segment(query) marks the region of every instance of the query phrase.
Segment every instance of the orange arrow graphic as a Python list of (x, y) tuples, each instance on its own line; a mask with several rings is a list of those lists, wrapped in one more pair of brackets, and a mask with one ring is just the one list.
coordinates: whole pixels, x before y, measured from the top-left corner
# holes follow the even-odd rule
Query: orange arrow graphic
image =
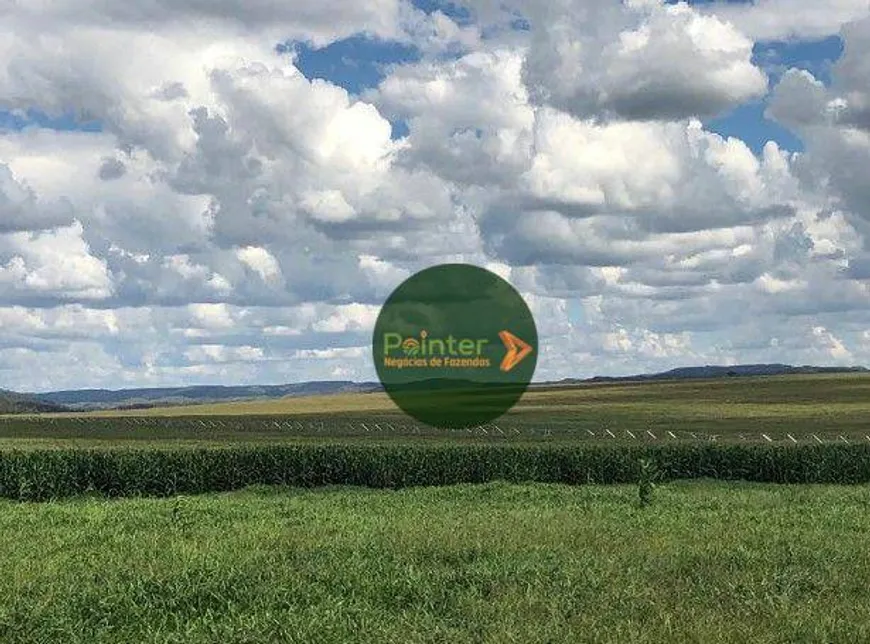
[(513, 368), (528, 355), (533, 351), (532, 347), (521, 339), (506, 330), (499, 331), (499, 336), (507, 350), (499, 368), (504, 372), (508, 372)]

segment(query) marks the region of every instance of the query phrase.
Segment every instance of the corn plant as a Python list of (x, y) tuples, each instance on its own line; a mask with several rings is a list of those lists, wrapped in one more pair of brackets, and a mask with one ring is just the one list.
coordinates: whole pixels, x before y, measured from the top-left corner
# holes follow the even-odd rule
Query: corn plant
[(660, 477), (659, 471), (654, 461), (649, 458), (641, 458), (638, 463), (639, 465), (638, 490), (639, 500), (641, 507), (646, 507), (652, 503), (653, 493), (656, 483)]

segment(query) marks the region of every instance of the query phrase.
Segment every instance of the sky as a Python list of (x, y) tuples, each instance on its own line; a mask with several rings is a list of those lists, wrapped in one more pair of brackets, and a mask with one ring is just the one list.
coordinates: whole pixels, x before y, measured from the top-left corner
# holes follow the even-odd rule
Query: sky
[(870, 4), (865, 0), (779, 0), (683, 2), (652, 0), (371, 0), (367, 2), (278, 0), (132, 0), (120, 4), (93, 0), (0, 0), (0, 220), (0, 388), (20, 391), (375, 379), (369, 340), (380, 305), (405, 278), (431, 265), (460, 261), (491, 269), (516, 286), (536, 316), (540, 341), (536, 380), (659, 371), (685, 365), (775, 362), (824, 365), (870, 365)]

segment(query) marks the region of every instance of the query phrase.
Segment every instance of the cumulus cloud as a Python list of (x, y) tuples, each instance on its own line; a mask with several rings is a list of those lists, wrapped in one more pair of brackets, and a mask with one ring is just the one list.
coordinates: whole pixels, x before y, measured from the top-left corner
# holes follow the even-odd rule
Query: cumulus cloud
[(534, 110), (528, 101), (528, 93), (522, 81), (523, 50), (498, 46), (494, 48), (477, 50), (450, 61), (424, 61), (419, 64), (402, 66), (384, 80), (376, 90), (367, 93), (366, 98), (375, 102), (386, 116), (408, 120), (410, 129), (406, 144), (400, 151), (401, 159), (409, 165), (424, 165), (443, 177), (466, 184), (491, 185), (509, 185), (516, 173), (524, 170), (529, 161)]
[(275, 258), (264, 248), (247, 246), (236, 251), (237, 257), (247, 266), (262, 278), (265, 282), (281, 280), (281, 270), (279, 265)]
[(540, 7), (533, 15), (543, 27), (534, 31), (524, 69), (524, 77), (534, 99), (583, 118), (673, 119), (710, 116), (764, 94), (767, 88), (767, 76), (751, 62), (753, 42), (731, 24), (712, 15), (703, 15), (685, 3), (667, 5), (656, 2), (615, 3), (605, 0), (586, 2), (560, 0)]
[(706, 6), (700, 5), (699, 10), (716, 16), (731, 23), (743, 33), (752, 38), (758, 40), (817, 39), (839, 33), (842, 27), (868, 15), (870, 8), (865, 0), (826, 0), (822, 2), (811, 0), (756, 0), (750, 3), (716, 2)]
[(217, 344), (203, 344), (190, 347), (184, 352), (184, 356), (190, 363), (197, 364), (213, 362), (217, 363), (261, 361), (264, 357), (264, 352), (260, 347), (247, 346), (229, 347)]
[(80, 300), (98, 300), (106, 298), (112, 294), (113, 285), (105, 263), (92, 255), (82, 236), (83, 230), (81, 223), (77, 222), (73, 225), (35, 234), (15, 233), (0, 236), (0, 295), (5, 301)]
[(765, 222), (792, 218), (803, 199), (797, 180), (791, 175), (789, 157), (771, 142), (758, 159), (742, 141), (705, 132), (698, 121), (655, 124), (627, 123), (596, 124), (547, 109), (536, 112), (534, 154), (529, 169), (517, 178), (514, 189), (502, 191), (488, 206), (481, 219), (481, 230), (489, 251), (515, 264), (553, 263), (616, 266), (653, 261), (664, 256), (685, 257), (722, 247), (729, 252), (752, 241)]
[[(828, 194), (835, 205), (854, 219), (861, 232), (866, 235), (866, 226), (870, 219), (870, 192), (864, 169), (870, 161), (870, 65), (867, 61), (870, 53), (870, 16), (843, 26), (841, 34), (844, 41), (844, 55), (832, 66), (832, 81), (829, 87), (805, 70), (789, 69), (773, 90), (768, 111), (769, 116), (788, 126), (800, 134), (806, 145), (806, 151), (795, 163), (795, 173), (812, 191)], [(863, 257), (855, 257), (856, 263), (863, 263)]]
[[(0, 385), (18, 389), (375, 377), (366, 348), (380, 305), (401, 280), (433, 263), (463, 261), (490, 267), (519, 287), (540, 323), (540, 378), (634, 372), (698, 362), (736, 361), (831, 362), (868, 361), (869, 193), (863, 171), (870, 159), (866, 5), (839, 0), (783, 11), (778, 0), (743, 5), (559, 0), (470, 0), (467, 22), (396, 0), (355, 4), (223, 0), (219, 2), (1, 2), (0, 108), (98, 120), (100, 131), (61, 131), (37, 127), (0, 131)], [(805, 70), (788, 70), (768, 98), (769, 115), (799, 134), (807, 149), (794, 155), (770, 142), (756, 155), (742, 139), (709, 132), (703, 120), (766, 94), (768, 79), (751, 57), (759, 38), (811, 37), (840, 33), (847, 46), (828, 86)], [(386, 65), (380, 84), (354, 96), (334, 82), (304, 77), (290, 40), (318, 47), (358, 34), (415, 47), (413, 61)], [(530, 31), (509, 27), (522, 16)], [(397, 122), (407, 125), (407, 135), (395, 136)]]
[(71, 224), (74, 211), (70, 204), (64, 200), (46, 203), (41, 203), (33, 189), (17, 180), (8, 165), (0, 163), (0, 233), (23, 231), (48, 230), (58, 226)]

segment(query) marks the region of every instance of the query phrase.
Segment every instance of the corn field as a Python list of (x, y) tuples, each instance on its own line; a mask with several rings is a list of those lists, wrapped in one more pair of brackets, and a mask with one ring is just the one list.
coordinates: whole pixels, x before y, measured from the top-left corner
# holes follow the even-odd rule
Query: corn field
[(653, 461), (664, 480), (707, 478), (783, 483), (870, 483), (870, 445), (862, 444), (770, 446), (697, 444), (586, 446), (430, 445), (378, 445), (302, 444), (215, 448), (114, 450), (89, 449), (15, 450), (0, 452), (0, 496), (20, 500), (44, 500), (86, 494), (113, 496), (161, 496), (226, 491), (256, 484), (280, 484), (294, 486), (348, 485), (387, 488), (485, 482), (494, 480), (551, 482), (569, 484), (634, 482), (640, 459)]

